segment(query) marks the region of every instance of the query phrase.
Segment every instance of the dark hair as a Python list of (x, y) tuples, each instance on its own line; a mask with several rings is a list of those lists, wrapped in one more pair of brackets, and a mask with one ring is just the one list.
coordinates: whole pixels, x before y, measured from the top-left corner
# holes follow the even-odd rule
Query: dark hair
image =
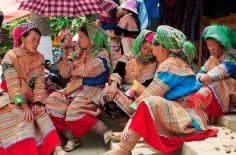
[(111, 22), (114, 22), (115, 21), (117, 17), (117, 13), (118, 9), (116, 8), (111, 9), (108, 13), (109, 17), (111, 18)]
[(49, 60), (45, 60), (44, 63), (45, 68), (49, 70), (50, 69), (49, 66), (51, 63), (51, 61)]
[(88, 32), (86, 27), (84, 26), (80, 26), (78, 29), (78, 31), (80, 31), (84, 33), (84, 35), (85, 33), (88, 38)]
[(1, 29), (4, 17), (1, 15), (0, 16), (0, 27)]
[[(39, 29), (37, 28), (33, 28), (28, 31), (22, 34), (21, 36), (25, 38), (28, 36), (29, 36), (30, 32), (33, 31), (39, 34), (41, 38), (41, 33)], [(20, 45), (22, 43), (21, 38), (20, 36), (19, 41)]]
[(120, 5), (120, 1), (118, 0), (113, 0), (113, 2), (114, 2), (118, 5)]

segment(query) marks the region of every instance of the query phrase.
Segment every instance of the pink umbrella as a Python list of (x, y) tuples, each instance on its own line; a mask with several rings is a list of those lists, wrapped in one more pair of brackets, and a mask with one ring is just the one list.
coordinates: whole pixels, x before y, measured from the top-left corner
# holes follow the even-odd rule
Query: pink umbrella
[(44, 16), (64, 16), (71, 17), (69, 16), (77, 17), (81, 15), (93, 14), (97, 14), (106, 13), (117, 6), (118, 5), (111, 0), (24, 0), (20, 5), (19, 9), (30, 11), (38, 14)]

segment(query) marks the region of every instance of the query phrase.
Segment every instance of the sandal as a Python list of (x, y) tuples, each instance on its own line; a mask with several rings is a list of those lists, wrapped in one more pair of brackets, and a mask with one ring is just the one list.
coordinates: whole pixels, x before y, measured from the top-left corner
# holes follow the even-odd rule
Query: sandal
[(104, 140), (105, 144), (107, 144), (111, 141), (113, 141), (117, 142), (121, 141), (121, 132), (115, 132), (109, 131), (105, 133), (104, 136)]
[(65, 146), (63, 146), (63, 149), (68, 152), (73, 151), (76, 147), (80, 145), (80, 144), (78, 140), (76, 141), (68, 140)]
[(54, 151), (53, 154), (54, 155), (70, 155), (68, 153), (63, 150), (61, 146), (57, 146)]

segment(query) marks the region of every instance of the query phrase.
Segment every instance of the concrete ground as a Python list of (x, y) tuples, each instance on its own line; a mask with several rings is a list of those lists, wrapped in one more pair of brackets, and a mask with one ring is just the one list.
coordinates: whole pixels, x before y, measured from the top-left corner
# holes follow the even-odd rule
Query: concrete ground
[(68, 155), (101, 155), (107, 151), (108, 149), (109, 151), (109, 146), (104, 143), (103, 138), (103, 137), (96, 134), (92, 132), (89, 132), (89, 133), (82, 137), (80, 141), (81, 145), (73, 151), (68, 153), (70, 154)]

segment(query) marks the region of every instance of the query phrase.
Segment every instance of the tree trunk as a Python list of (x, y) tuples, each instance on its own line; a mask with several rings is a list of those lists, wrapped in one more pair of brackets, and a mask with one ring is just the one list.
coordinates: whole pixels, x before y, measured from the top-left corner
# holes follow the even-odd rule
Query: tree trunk
[(35, 13), (31, 13), (30, 16), (30, 21), (36, 24), (36, 28), (37, 26), (41, 32), (42, 36), (50, 36), (50, 19), (48, 17), (44, 17), (36, 14)]

